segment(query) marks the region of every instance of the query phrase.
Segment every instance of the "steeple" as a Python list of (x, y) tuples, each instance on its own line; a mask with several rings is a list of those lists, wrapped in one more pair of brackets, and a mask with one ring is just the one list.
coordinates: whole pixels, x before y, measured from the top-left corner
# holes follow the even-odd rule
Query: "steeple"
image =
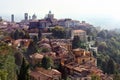
[(51, 14), (51, 11), (49, 11), (49, 14)]
[(48, 14), (47, 13), (47, 18), (51, 19), (52, 21), (54, 18), (54, 14), (50, 13), (52, 12), (50, 10)]
[(38, 17), (34, 14), (33, 13), (32, 20), (36, 20), (37, 18)]

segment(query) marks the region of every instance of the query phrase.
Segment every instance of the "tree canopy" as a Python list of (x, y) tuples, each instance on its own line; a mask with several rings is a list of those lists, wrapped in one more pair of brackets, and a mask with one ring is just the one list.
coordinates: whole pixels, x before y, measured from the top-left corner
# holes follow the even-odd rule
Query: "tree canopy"
[(52, 59), (49, 57), (48, 56), (44, 56), (41, 62), (42, 63), (42, 67), (46, 69), (49, 69), (52, 65)]
[(18, 79), (16, 80), (29, 80), (30, 79), (29, 76), (29, 66), (25, 59), (23, 57), (22, 64), (20, 70), (19, 72), (18, 70)]
[(78, 48), (82, 48), (86, 49), (86, 47), (85, 43), (80, 40), (79, 36), (74, 36), (74, 39), (72, 41), (72, 47), (73, 49)]
[(66, 33), (64, 28), (60, 26), (56, 26), (53, 30), (52, 28), (52, 35), (56, 38), (65, 38), (66, 37)]
[(2, 42), (0, 44), (0, 79), (3, 80), (15, 80), (16, 78), (16, 74), (15, 70), (16, 68), (14, 55), (14, 51), (15, 51), (13, 47), (7, 45), (6, 43)]

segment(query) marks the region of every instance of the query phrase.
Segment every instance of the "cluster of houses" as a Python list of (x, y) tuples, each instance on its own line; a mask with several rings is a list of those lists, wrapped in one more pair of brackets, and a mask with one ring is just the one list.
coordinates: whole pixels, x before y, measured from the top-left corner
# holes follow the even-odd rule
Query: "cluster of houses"
[[(44, 56), (50, 56), (53, 61), (54, 65), (56, 65), (61, 64), (63, 68), (64, 67), (67, 74), (67, 77), (71, 80), (91, 80), (91, 76), (95, 74), (101, 78), (101, 80), (113, 80), (111, 79), (107, 75), (103, 74), (103, 71), (98, 68), (97, 65), (97, 59), (93, 56), (92, 52), (82, 48), (72, 49), (72, 46), (71, 41), (74, 37), (75, 36), (79, 36), (81, 40), (82, 41), (87, 42), (87, 36), (86, 31), (82, 30), (74, 30), (74, 28), (71, 32), (71, 36), (70, 39), (52, 39), (42, 38), (42, 40), (38, 42), (39, 49), (40, 48), (44, 48), (48, 50), (49, 51), (43, 52), (39, 52), (29, 55), (29, 63), (33, 66), (41, 62)], [(21, 27), (27, 29), (29, 25), (29, 33), (30, 37), (39, 35), (38, 34), (38, 29), (52, 27), (57, 25), (69, 28), (70, 27), (74, 27), (82, 25), (83, 26), (90, 25), (83, 21), (81, 23), (78, 21), (70, 19), (62, 19), (58, 20), (54, 18), (54, 14), (51, 14), (51, 10), (44, 19), (39, 20), (33, 19), (35, 20), (25, 21), (26, 22), (23, 21), (17, 24), (13, 23), (9, 23), (9, 24), (5, 22), (0, 23), (0, 29), (7, 29), (8, 31), (12, 29), (20, 28)], [(35, 67), (35, 69), (31, 70), (29, 74), (30, 74), (30, 80), (61, 80), (62, 78), (62, 73), (59, 71), (55, 69), (49, 68), (51, 69), (47, 69), (47, 70), (41, 67)], [(14, 40), (9, 37), (5, 37), (7, 38), (4, 38), (4, 42), (8, 43), (9, 46), (12, 45), (16, 47), (18, 49), (22, 47), (27, 48), (32, 40), (30, 39), (22, 39)], [(97, 47), (91, 47), (91, 44), (93, 43), (88, 42), (88, 43), (90, 50), (95, 50), (93, 51), (97, 52)], [(52, 34), (53, 33), (42, 33), (42, 36), (48, 36)], [(26, 23), (28, 24), (25, 24)], [(5, 26), (7, 27), (4, 27)]]
[(45, 18), (44, 19), (36, 20), (29, 21), (29, 26), (30, 30), (32, 28), (45, 28), (52, 27), (57, 25), (65, 27), (69, 27), (78, 26), (80, 25), (80, 22), (75, 20), (69, 19), (62, 19), (58, 20), (54, 18), (54, 14), (50, 13), (52, 12), (50, 10), (49, 12)]
[[(37, 19), (37, 17), (34, 13), (33, 17), (35, 18), (30, 19), (32, 18), (28, 19), (28, 13), (25, 14), (25, 19), (20, 22), (16, 23), (19, 24), (20, 27), (23, 28), (28, 28), (29, 25), (29, 29), (37, 28), (41, 29), (53, 27), (57, 25), (59, 26), (68, 27), (66, 28), (70, 27), (74, 28), (78, 26), (93, 26), (91, 24), (87, 23), (84, 21), (81, 22), (77, 20), (73, 20), (69, 18), (62, 19), (58, 19), (54, 18), (54, 14), (50, 13), (52, 12), (50, 10), (49, 12), (45, 17), (41, 19)], [(27, 16), (27, 20), (26, 18)]]
[[(55, 65), (56, 64), (60, 64), (65, 68), (67, 75), (68, 73), (68, 78), (72, 80), (91, 80), (91, 76), (94, 74), (99, 76), (102, 80), (112, 80), (107, 78), (109, 77), (104, 76), (106, 75), (104, 74), (103, 74), (102, 70), (100, 70), (97, 66), (97, 62), (96, 57), (95, 59), (90, 51), (85, 51), (87, 50), (79, 48), (75, 49), (72, 49), (70, 40), (62, 39), (53, 39), (49, 40), (46, 38), (45, 38), (40, 41), (40, 47), (45, 47), (53, 50), (53, 51), (42, 53), (35, 53), (31, 55), (30, 56), (30, 63), (33, 65), (37, 64), (38, 62), (42, 62), (41, 61), (44, 56), (48, 56), (51, 57)], [(30, 74), (31, 80), (61, 80), (61, 75), (62, 73), (55, 69), (49, 69), (47, 70), (41, 67), (36, 67), (35, 69), (30, 72)]]
[[(62, 39), (55, 39), (49, 40), (45, 38), (41, 42), (41, 46), (43, 43), (44, 47), (48, 48), (53, 49), (54, 52), (50, 51), (52, 52), (41, 53), (37, 53), (30, 55), (31, 61), (31, 63), (35, 65), (37, 63), (42, 60), (43, 56), (46, 55), (50, 57), (51, 57), (54, 62), (54, 64), (60, 64), (65, 68), (67, 75), (68, 73), (68, 78), (72, 80), (91, 80), (91, 76), (94, 74), (99, 76), (102, 80), (111, 80), (110, 78), (105, 76), (105, 74), (103, 74), (102, 70), (100, 70), (97, 66), (97, 62), (96, 58), (94, 58), (92, 53), (89, 51), (85, 51), (87, 50), (79, 48), (75, 49), (72, 49), (70, 40)], [(61, 80), (61, 74), (63, 73), (61, 73), (57, 70), (50, 69), (46, 70), (42, 68), (38, 69), (39, 68), (35, 69), (36, 70), (30, 72), (30, 76), (33, 78), (30, 80)], [(40, 75), (44, 75), (44, 78), (46, 78), (46, 79), (42, 79), (43, 76)], [(49, 71), (52, 72), (53, 73), (49, 74)], [(35, 76), (36, 73), (37, 76)], [(45, 72), (47, 72), (48, 70), (48, 73)], [(35, 74), (33, 74), (34, 72)], [(49, 44), (50, 43), (52, 44)]]
[[(31, 65), (35, 65), (42, 60), (44, 56), (49, 56), (53, 60), (54, 64), (61, 64), (63, 68), (64, 67), (66, 72), (69, 79), (74, 80), (91, 80), (91, 76), (94, 74), (99, 76), (102, 80), (112, 80), (107, 75), (103, 74), (102, 70), (100, 70), (97, 66), (97, 59), (93, 56), (92, 52), (84, 49), (79, 48), (75, 49), (72, 49), (71, 39), (51, 39), (43, 38), (42, 40), (38, 42), (39, 49), (40, 48), (46, 48), (50, 51), (45, 52), (41, 52), (35, 53), (31, 55), (29, 55), (29, 61)], [(55, 69), (51, 69), (51, 68), (47, 70), (41, 67), (36, 67), (36, 68), (30, 71), (30, 79), (33, 80), (61, 80), (62, 73), (59, 71)], [(25, 47), (23, 48), (28, 48), (29, 45), (32, 40), (30, 39), (22, 39), (14, 40), (9, 37), (5, 37), (7, 38), (4, 38), (4, 41), (10, 45), (14, 45), (16, 48)], [(77, 35), (84, 39), (83, 35), (85, 35), (86, 37), (85, 31), (80, 30), (76, 30), (75, 32), (74, 30), (72, 34), (75, 35), (73, 36)], [(82, 31), (82, 35), (81, 33)]]

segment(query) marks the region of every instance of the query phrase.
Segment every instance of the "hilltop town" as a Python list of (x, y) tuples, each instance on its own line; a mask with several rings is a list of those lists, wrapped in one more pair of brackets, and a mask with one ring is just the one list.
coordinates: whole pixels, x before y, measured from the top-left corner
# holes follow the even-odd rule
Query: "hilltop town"
[[(98, 27), (94, 27), (94, 26), (84, 21), (79, 22), (81, 21), (73, 20), (68, 18), (64, 19), (59, 19), (54, 18), (54, 14), (52, 14), (50, 10), (49, 13), (42, 19), (37, 19), (37, 16), (34, 14), (32, 17), (28, 16), (28, 13), (25, 13), (24, 19), (20, 22), (15, 22), (14, 19), (14, 15), (11, 15), (11, 22), (3, 20), (1, 17), (0, 22), (0, 59), (1, 57), (0, 64), (0, 80), (53, 80), (115, 80), (113, 75), (115, 70), (113, 70), (114, 68), (112, 59), (108, 56), (112, 55), (110, 54), (106, 56), (105, 52), (108, 48), (107, 43), (108, 37), (114, 41), (118, 39), (116, 38), (114, 39), (112, 35), (117, 33), (113, 32), (115, 31), (110, 31), (102, 30)], [(119, 64), (116, 69), (119, 71)], [(106, 37), (106, 33), (110, 35)], [(104, 61), (107, 60), (105, 65)], [(106, 59), (102, 61), (102, 58)], [(117, 65), (117, 59), (115, 64)], [(110, 66), (106, 68), (105, 66)], [(119, 58), (118, 61), (119, 63)]]

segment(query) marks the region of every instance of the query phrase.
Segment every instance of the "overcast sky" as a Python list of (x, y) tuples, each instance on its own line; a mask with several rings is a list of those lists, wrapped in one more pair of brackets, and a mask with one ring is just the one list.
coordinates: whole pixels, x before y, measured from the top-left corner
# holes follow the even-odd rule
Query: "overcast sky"
[(107, 28), (115, 28), (113, 27), (119, 28), (120, 26), (120, 0), (0, 0), (0, 16), (1, 16), (6, 19), (9, 19), (10, 21), (10, 15), (13, 14), (15, 15), (15, 19), (18, 20), (23, 19), (24, 15), (24, 13), (28, 12), (30, 16), (31, 15), (35, 13), (38, 17), (38, 18), (42, 18), (51, 10), (53, 14), (54, 13), (56, 18), (60, 19), (61, 18), (70, 18), (80, 20), (84, 20), (96, 26), (103, 26)]

